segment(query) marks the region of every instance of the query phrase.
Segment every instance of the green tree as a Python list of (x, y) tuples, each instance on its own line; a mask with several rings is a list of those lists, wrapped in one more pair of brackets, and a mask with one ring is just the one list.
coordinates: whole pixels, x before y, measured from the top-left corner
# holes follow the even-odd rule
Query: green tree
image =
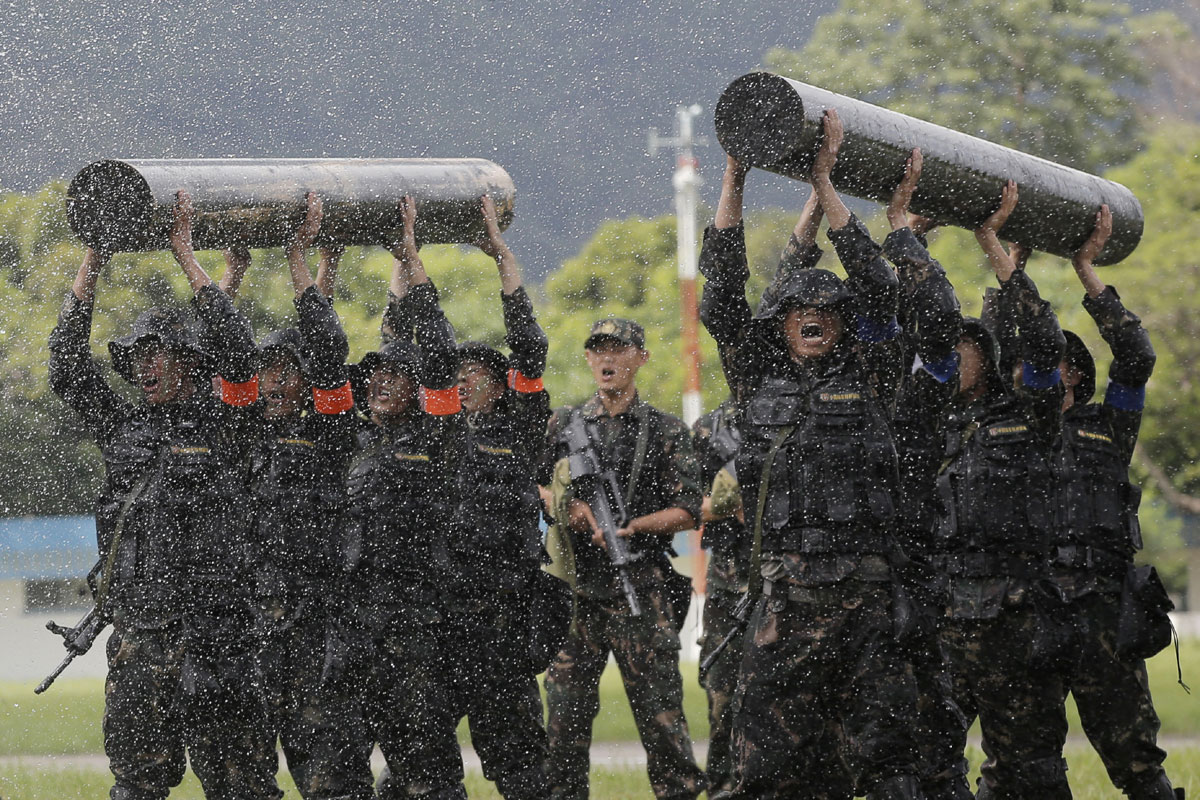
[(775, 48), (766, 55), (766, 66), (782, 74), (1088, 171), (1121, 163), (1136, 149), (1140, 132), (1135, 95), (1148, 81), (1128, 25), (1129, 6), (1104, 0), (1019, 0), (1003, 3), (976, 0), (843, 0), (838, 9), (820, 19), (810, 40), (799, 50)]

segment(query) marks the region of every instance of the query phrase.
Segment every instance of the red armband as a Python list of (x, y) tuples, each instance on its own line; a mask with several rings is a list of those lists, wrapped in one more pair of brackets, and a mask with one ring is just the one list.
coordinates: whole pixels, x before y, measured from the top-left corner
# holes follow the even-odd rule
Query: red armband
[(540, 392), (544, 390), (544, 386), (542, 378), (529, 379), (516, 369), (514, 368), (509, 370), (508, 375), (508, 386), (519, 393), (528, 394)]
[(350, 381), (347, 381), (343, 386), (329, 390), (321, 389), (314, 386), (312, 392), (314, 403), (314, 409), (319, 413), (325, 415), (336, 415), (349, 410), (355, 405)]
[(420, 390), (420, 401), (422, 410), (432, 415), (443, 416), (458, 413), (461, 409), (461, 399), (456, 386), (440, 390), (432, 389), (422, 386)]
[(254, 403), (258, 398), (258, 376), (254, 375), (249, 381), (238, 383), (233, 383), (221, 378), (221, 399), (223, 403), (236, 407), (245, 407)]

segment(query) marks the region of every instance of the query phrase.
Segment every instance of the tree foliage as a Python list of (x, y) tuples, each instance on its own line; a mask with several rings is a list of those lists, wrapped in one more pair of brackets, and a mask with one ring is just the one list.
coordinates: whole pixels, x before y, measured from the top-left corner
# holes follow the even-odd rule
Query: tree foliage
[(1148, 81), (1127, 22), (1128, 6), (1103, 0), (1016, 0), (1002, 4), (980, 0), (842, 0), (838, 10), (821, 18), (807, 44), (799, 50), (776, 48), (767, 53), (766, 65), (779, 73), (1088, 171), (1123, 162), (1136, 148), (1140, 131), (1135, 95)]

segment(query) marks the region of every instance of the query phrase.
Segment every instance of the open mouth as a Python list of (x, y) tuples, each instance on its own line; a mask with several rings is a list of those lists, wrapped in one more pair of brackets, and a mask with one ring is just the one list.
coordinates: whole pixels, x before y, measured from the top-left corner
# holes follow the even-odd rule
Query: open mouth
[(158, 388), (160, 381), (158, 377), (147, 377), (142, 379), (141, 383), (141, 387), (145, 393), (153, 393)]
[(806, 323), (801, 326), (800, 334), (803, 341), (810, 343), (818, 343), (822, 341), (824, 337), (823, 327), (817, 323)]
[(615, 369), (606, 367), (607, 368), (602, 368), (601, 373), (602, 377), (609, 378), (614, 377), (616, 373)]

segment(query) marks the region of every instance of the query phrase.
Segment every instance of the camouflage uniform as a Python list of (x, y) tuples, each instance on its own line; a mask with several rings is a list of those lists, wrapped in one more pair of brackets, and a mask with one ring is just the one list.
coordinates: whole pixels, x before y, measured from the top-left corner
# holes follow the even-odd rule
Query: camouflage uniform
[(339, 665), (328, 658), (343, 592), (343, 543), (338, 534), (345, 509), (345, 470), (354, 442), (354, 405), (345, 368), (347, 341), (330, 303), (314, 286), (296, 299), (299, 327), (270, 333), (259, 344), (259, 362), (280, 354), (293, 360), (311, 386), (311, 403), (294, 416), (259, 419), (256, 445), (251, 454), (248, 484), (253, 501), (251, 546), (261, 643), (258, 658), (267, 701), (272, 739), (279, 737), (292, 778), (305, 798), (343, 798), (370, 792), (374, 780), (368, 768), (347, 758), (363, 733), (354, 723), (357, 708), (354, 691), (340, 682)]
[(1174, 791), (1161, 766), (1166, 753), (1156, 745), (1159, 722), (1150, 696), (1144, 660), (1122, 658), (1116, 645), (1122, 584), (1142, 543), (1137, 515), (1141, 491), (1128, 481), (1128, 468), (1139, 431), (1144, 401), (1144, 389), (1156, 359), (1149, 337), (1136, 316), (1125, 309), (1115, 289), (1108, 287), (1097, 298), (1085, 297), (1083, 304), (1095, 321), (1113, 356), (1107, 390), (1102, 403), (1089, 402), (1095, 389), (1095, 364), (1083, 341), (1068, 331), (1067, 362), (1080, 371), (1083, 380), (1074, 388), (1074, 403), (1065, 415), (1056, 465), (1060, 489), (1059, 523), (1052, 563), (1052, 579), (1066, 601), (1072, 625), (1073, 656), (1067, 663), (1066, 683), (1076, 700), (1083, 729), (1100, 756), (1113, 783), (1134, 800), (1174, 800)]
[(458, 348), (464, 363), (479, 361), (509, 387), (490, 411), (469, 415), (465, 450), (457, 460), (460, 499), (455, 514), (451, 552), (457, 585), (450, 606), (450, 640), (454, 674), (453, 699), (457, 715), (467, 715), (473, 743), (486, 778), (494, 782), (505, 800), (542, 800), (550, 795), (545, 775), (547, 745), (541, 697), (535, 675), (545, 669), (546, 663), (530, 666), (532, 592), (537, 591), (543, 551), (536, 474), (544, 457), (544, 434), (550, 413), (549, 400), (541, 381), (548, 344), (524, 288), (518, 288), (512, 295), (501, 295), (510, 358), (481, 343), (467, 343)]
[(961, 745), (968, 723), (954, 701), (946, 659), (936, 630), (944, 610), (946, 577), (937, 570), (934, 531), (936, 526), (935, 495), (937, 473), (942, 457), (941, 425), (957, 384), (958, 355), (954, 350), (963, 327), (958, 302), (940, 264), (930, 255), (924, 241), (906, 226), (890, 233), (883, 243), (884, 252), (897, 269), (900, 285), (899, 321), (902, 327), (903, 363), (914, 365), (904, 375), (897, 398), (893, 421), (900, 472), (900, 497), (896, 529), (907, 560), (897, 572), (913, 607), (913, 618), (904, 644), (913, 665), (918, 691), (916, 739), (922, 762), (921, 784), (929, 800), (969, 800), (972, 796), (967, 780), (968, 765)]
[[(709, 552), (700, 657), (701, 664), (729, 635), (733, 636), (717, 659), (699, 679), (708, 699), (710, 734), (706, 771), (711, 791), (732, 788), (733, 756), (731, 751), (732, 709), (731, 703), (737, 683), (744, 637), (734, 616), (734, 609), (747, 590), (747, 575), (750, 559), (750, 537), (745, 525), (733, 515), (704, 523), (702, 544)], [(714, 515), (734, 514), (741, 504), (732, 464), (740, 438), (733, 426), (734, 406), (731, 400), (698, 419), (693, 429), (697, 458), (701, 466), (702, 485), (711, 487), (710, 496)]]
[[(704, 773), (695, 765), (687, 724), (682, 711), (682, 681), (678, 666), (679, 639), (676, 624), (681, 608), (673, 607), (669, 591), (674, 574), (664, 554), (665, 538), (651, 533), (630, 538), (630, 552), (639, 556), (629, 571), (642, 607), (642, 616), (633, 618), (605, 551), (591, 542), (591, 534), (569, 533), (574, 562), (576, 609), (571, 635), (546, 675), (549, 747), (548, 776), (554, 798), (586, 798), (588, 791), (591, 726), (599, 708), (599, 681), (611, 651), (620, 669), (647, 759), (647, 769), (656, 798), (694, 798), (705, 788)], [(696, 465), (687, 428), (680, 421), (635, 398), (628, 411), (609, 417), (597, 395), (578, 408), (557, 410), (549, 425), (549, 440), (560, 458), (563, 454), (557, 435), (568, 414), (581, 414), (598, 425), (603, 440), (595, 443), (606, 463), (615, 469), (622, 485), (632, 489), (628, 510), (630, 518), (673, 507), (683, 508), (699, 520), (701, 496)], [(636, 441), (643, 430), (647, 438), (644, 462), (635, 484), (631, 480)], [(628, 322), (608, 320), (596, 326), (609, 325), (617, 336), (629, 336)]]
[[(215, 285), (197, 291), (194, 302), (216, 370), (222, 377), (223, 403), (211, 395), (208, 374), (196, 375), (197, 389), (190, 397), (157, 405), (127, 403), (105, 382), (88, 346), (93, 306), (69, 295), (50, 340), (50, 380), (53, 390), (78, 412), (101, 446), (107, 475), (96, 513), (100, 551), (112, 564), (112, 575), (102, 575), (97, 605), (112, 619), (114, 631), (109, 640), (104, 723), (105, 747), (116, 782), (109, 795), (115, 800), (163, 799), (183, 779), (186, 753), (209, 798), (277, 798), (275, 744), (267, 736), (265, 710), (256, 682), (247, 579), (244, 571), (246, 498), (240, 473), (254, 392), (250, 328)], [(115, 370), (133, 381), (132, 351), (139, 340), (151, 339), (170, 349), (186, 348), (204, 357), (182, 313), (156, 309), (139, 316), (132, 335), (109, 344)]]
[[(964, 321), (964, 337), (976, 342), (984, 356), (985, 395), (972, 402), (957, 398), (945, 426), (945, 445), (937, 489), (940, 498), (936, 563), (948, 577), (947, 608), (939, 635), (952, 667), (953, 699), (969, 720), (979, 716), (988, 758), (982, 769), (980, 795), (992, 798), (1070, 798), (1062, 752), (1066, 737), (1065, 690), (1054, 662), (1061, 649), (1055, 618), (1061, 619), (1061, 609), (1045, 589), (1045, 564), (1054, 521), (1055, 483), (1051, 470), (1052, 447), (1060, 432), (1062, 389), (1057, 368), (1064, 340), (1053, 312), (1024, 271), (1018, 271), (999, 289), (1016, 318), (1024, 379), (1015, 394), (999, 372), (1000, 355), (992, 334), (977, 320)], [(960, 733), (960, 746), (965, 746), (966, 732)]]
[[(753, 316), (744, 292), (749, 273), (742, 226), (706, 229), (700, 268), (708, 279), (701, 307), (702, 320), (717, 342), (741, 410), (742, 443), (735, 464), (748, 526), (761, 516), (763, 594), (748, 630), (734, 712), (737, 776), (733, 790), (721, 797), (848, 798), (865, 792), (874, 798), (921, 798), (911, 722), (917, 698), (913, 674), (893, 630), (904, 606), (894, 602), (896, 582), (890, 565), (899, 552), (889, 532), (897, 496), (895, 452), (885, 414), (900, 377), (896, 277), (861, 224), (853, 217), (849, 225), (829, 235), (850, 277), (845, 285), (833, 273), (809, 268), (820, 252), (804, 254), (789, 244), (778, 280)], [(846, 333), (830, 353), (800, 362), (788, 357), (778, 318), (795, 306), (829, 308), (843, 316)]]
[[(446, 588), (453, 573), (448, 554), (448, 538), (456, 498), (453, 462), (461, 434), (461, 408), (455, 383), (458, 358), (453, 332), (438, 304), (436, 289), (428, 282), (413, 286), (403, 300), (391, 297), (385, 319), (397, 337), (363, 359), (356, 369), (364, 385), (377, 365), (405, 374), (421, 385), (419, 405), (388, 425), (369, 423), (359, 431), (347, 478), (347, 608), (341, 627), (346, 656), (346, 685), (360, 687), (361, 716), (369, 736), (350, 756), (361, 765), (369, 762), (372, 743), (379, 744), (391, 776), (378, 793), (381, 798), (416, 796), (437, 800), (465, 798), (462, 762), (455, 731), (457, 719), (450, 694), (452, 666), (446, 640), (447, 610)], [(411, 323), (420, 348), (412, 343)]]

